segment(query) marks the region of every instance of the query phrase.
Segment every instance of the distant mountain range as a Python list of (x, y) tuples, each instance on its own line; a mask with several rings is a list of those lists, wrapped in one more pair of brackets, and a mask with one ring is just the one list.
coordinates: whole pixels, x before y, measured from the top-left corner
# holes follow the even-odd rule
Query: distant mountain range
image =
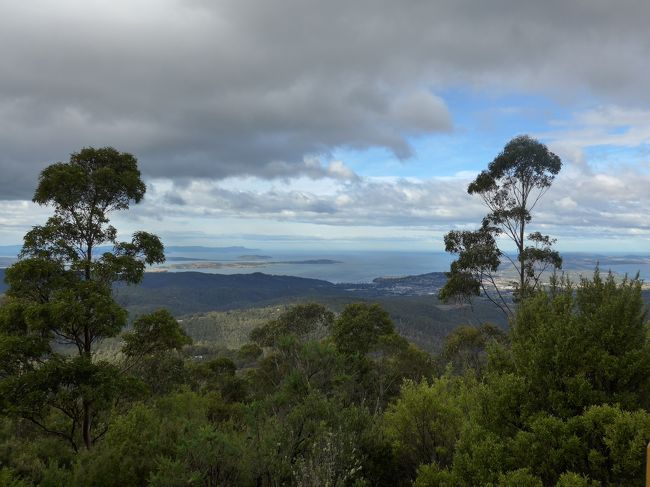
[[(168, 306), (186, 312), (232, 308), (278, 298), (291, 297), (304, 297), (324, 295), (333, 296), (353, 295), (367, 297), (403, 295), (414, 296), (436, 294), (438, 290), (447, 281), (444, 273), (433, 273), (395, 278), (378, 277), (371, 283), (346, 283), (334, 284), (324, 280), (262, 273), (236, 274), (228, 275), (197, 272), (146, 272), (143, 282), (137, 286), (115, 285), (116, 293), (126, 301), (137, 301), (140, 305), (145, 295), (153, 307)], [(0, 269), (0, 294), (8, 287), (4, 281), (4, 269)]]
[(117, 285), (115, 291), (118, 301), (136, 315), (140, 313), (163, 307), (170, 309), (176, 315), (207, 311), (245, 308), (279, 300), (298, 298), (316, 298), (320, 296), (340, 295), (345, 292), (332, 283), (320, 280), (287, 276), (277, 276), (260, 273), (225, 275), (196, 272), (175, 272), (173, 273), (146, 273), (142, 284), (135, 286)]

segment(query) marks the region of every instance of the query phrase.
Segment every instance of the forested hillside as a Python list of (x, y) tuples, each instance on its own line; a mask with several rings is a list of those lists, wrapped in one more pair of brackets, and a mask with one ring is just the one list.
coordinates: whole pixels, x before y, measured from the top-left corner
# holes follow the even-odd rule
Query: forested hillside
[[(213, 338), (213, 323), (230, 323), (219, 332), (250, 330), (245, 346), (231, 348), (243, 336), (223, 337), (211, 347), (202, 339), (177, 351), (160, 349), (144, 354), (135, 365), (129, 366), (138, 342), (132, 332), (123, 336), (122, 351), (107, 359), (138, 387), (119, 391), (120, 401), (105, 415), (106, 433), (87, 451), (77, 451), (73, 444), (21, 417), (25, 411), (5, 402), (0, 449), (4, 485), (195, 485), (326, 485), (377, 485), (466, 486), (482, 485), (525, 486), (642, 485), (646, 443), (650, 435), (650, 417), (648, 413), (650, 348), (646, 341), (645, 309), (638, 282), (616, 283), (612, 278), (597, 276), (570, 288), (567, 282), (526, 302), (508, 334), (493, 327), (462, 327), (449, 334), (440, 353), (429, 355), (399, 336), (389, 315), (376, 304), (351, 304), (334, 314), (322, 305), (306, 304), (241, 313), (219, 312), (180, 323), (199, 338)], [(54, 408), (43, 418), (54, 425), (63, 420)], [(1, 385), (6, 392), (11, 383), (6, 375)]]
[[(269, 319), (274, 315), (270, 312), (280, 306), (307, 301), (318, 301), (339, 312), (346, 304), (359, 301), (380, 303), (389, 314), (402, 335), (429, 352), (439, 351), (444, 337), (459, 324), (476, 324), (489, 321), (505, 328), (506, 321), (503, 315), (485, 300), (478, 300), (471, 306), (444, 305), (432, 294), (420, 294), (420, 289), (429, 292), (430, 280), (425, 281), (423, 288), (403, 292), (404, 283), (419, 282), (419, 277), (386, 280), (378, 279), (378, 283), (370, 285), (335, 285), (325, 281), (287, 276), (275, 276), (259, 273), (235, 275), (208, 274), (196, 272), (179, 272), (175, 273), (146, 273), (140, 286), (117, 286), (114, 291), (117, 302), (128, 309), (130, 321), (142, 314), (164, 307), (180, 320), (185, 330), (194, 340), (212, 342), (217, 346), (225, 346), (221, 341), (228, 335), (225, 345), (229, 347), (240, 346), (246, 341), (248, 331), (262, 319)], [(194, 323), (201, 323), (199, 332), (195, 331)], [(399, 287), (404, 294), (395, 294), (395, 287)], [(4, 270), (0, 268), (0, 278), (4, 278)]]
[(134, 316), (162, 307), (169, 309), (176, 316), (197, 312), (243, 308), (289, 299), (337, 296), (344, 293), (334, 285), (325, 281), (287, 276), (273, 276), (261, 273), (230, 275), (210, 274), (195, 272), (181, 272), (177, 273), (147, 273), (140, 286), (121, 286), (116, 288), (115, 293), (117, 299), (124, 306), (130, 309)]
[[(338, 313), (348, 304), (355, 302), (378, 303), (388, 312), (398, 332), (410, 341), (427, 351), (432, 353), (440, 351), (445, 337), (460, 324), (473, 325), (484, 322), (491, 322), (505, 329), (505, 321), (499, 312), (484, 302), (477, 303), (474, 307), (446, 308), (436, 299), (430, 296), (423, 297), (403, 296), (360, 300), (350, 296), (341, 297), (320, 297), (313, 299)], [(289, 305), (304, 302), (304, 299), (277, 300), (273, 305), (260, 308), (234, 309), (227, 311), (219, 311), (182, 315), (179, 319), (183, 328), (194, 340), (232, 347), (242, 346), (247, 340), (248, 332), (261, 321), (272, 319), (278, 311)]]

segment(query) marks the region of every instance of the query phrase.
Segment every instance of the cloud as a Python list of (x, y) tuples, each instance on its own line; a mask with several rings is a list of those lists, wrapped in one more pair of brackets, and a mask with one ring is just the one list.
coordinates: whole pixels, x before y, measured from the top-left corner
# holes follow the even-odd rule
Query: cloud
[[(127, 213), (115, 215), (117, 227), (126, 231), (143, 228), (162, 233), (174, 241), (184, 241), (199, 232), (203, 237), (219, 238), (238, 232), (241, 238), (256, 232), (260, 235), (291, 234), (295, 240), (305, 240), (305, 235), (328, 237), (351, 235), (359, 238), (370, 235), (388, 242), (397, 237), (423, 242), (443, 235), (451, 229), (473, 229), (478, 227), (486, 211), (479, 198), (466, 194), (466, 188), (472, 176), (464, 174), (455, 178), (432, 178), (424, 180), (400, 178), (372, 178), (338, 179), (326, 176), (306, 189), (303, 181), (270, 182), (260, 178), (230, 178), (223, 182), (206, 179), (187, 181), (181, 184), (167, 178), (151, 181), (143, 204), (133, 206)], [(561, 247), (566, 240), (598, 242), (604, 239), (633, 239), (638, 242), (650, 239), (650, 200), (647, 196), (650, 175), (633, 166), (619, 166), (611, 170), (595, 172), (588, 167), (568, 166), (559, 175), (534, 212), (531, 231), (538, 230), (557, 238)], [(50, 210), (24, 202), (0, 201), (0, 212), (4, 243), (17, 243), (25, 232), (39, 220), (44, 221)]]
[(453, 120), (441, 94), (448, 88), (461, 85), (494, 91), (542, 92), (565, 100), (586, 93), (612, 103), (650, 108), (647, 25), (650, 3), (643, 1), (542, 2), (446, 0), (422, 1), (265, 0), (162, 0), (95, 2), (38, 0), (30, 2), (4, 2), (0, 8), (0, 163), (3, 173), (0, 198), (30, 198), (40, 168), (84, 146), (112, 145), (136, 154), (147, 177), (220, 179), (243, 174), (266, 178), (306, 175), (325, 178), (339, 173), (336, 165), (317, 173), (307, 161), (312, 157), (328, 158), (335, 149), (385, 148), (404, 160), (414, 154), (409, 137), (453, 130)]
[[(170, 181), (159, 181), (155, 183), (145, 205), (131, 210), (141, 218), (162, 213), (169, 218), (193, 219), (200, 218), (205, 222), (213, 221), (215, 227), (222, 221), (230, 219), (263, 220), (295, 225), (312, 224), (339, 228), (348, 227), (405, 228), (405, 235), (412, 231), (441, 235), (452, 229), (472, 229), (478, 227), (487, 210), (479, 199), (465, 193), (470, 177), (464, 175), (454, 178), (432, 178), (424, 180), (399, 178), (358, 178), (352, 182), (326, 178), (323, 185), (306, 190), (301, 184), (271, 185), (254, 179), (245, 181), (229, 180), (228, 184), (206, 180), (179, 186)], [(562, 237), (608, 238), (650, 235), (650, 222), (646, 217), (650, 212), (650, 200), (647, 196), (647, 189), (650, 185), (650, 175), (634, 167), (619, 166), (610, 171), (595, 172), (588, 168), (570, 166), (558, 176), (550, 190), (535, 209), (531, 231), (538, 230), (558, 238), (562, 243)], [(173, 204), (175, 197), (183, 204)]]
[[(146, 206), (135, 210), (137, 212), (159, 212), (161, 206), (165, 206), (163, 213), (167, 215), (184, 215), (188, 218), (210, 216), (216, 220), (222, 218), (265, 218), (283, 221), (345, 226), (363, 225), (368, 226), (429, 226), (443, 223), (448, 226), (455, 220), (468, 221), (480, 219), (481, 203), (466, 199), (465, 182), (445, 180), (415, 181), (402, 179), (388, 180), (357, 179), (352, 184), (331, 179), (321, 192), (277, 187), (258, 189), (253, 187), (236, 189), (227, 188), (221, 183), (207, 181), (193, 182), (185, 186), (169, 186), (163, 191), (154, 188)], [(181, 205), (172, 204), (173, 199), (183, 201)]]
[(557, 129), (536, 134), (541, 138), (548, 142), (550, 146), (569, 161), (584, 165), (587, 161), (585, 151), (591, 148), (616, 148), (635, 149), (638, 153), (647, 155), (650, 142), (650, 109), (632, 108), (623, 107), (618, 105), (603, 105), (592, 109), (574, 112), (569, 119), (551, 121), (551, 125)]

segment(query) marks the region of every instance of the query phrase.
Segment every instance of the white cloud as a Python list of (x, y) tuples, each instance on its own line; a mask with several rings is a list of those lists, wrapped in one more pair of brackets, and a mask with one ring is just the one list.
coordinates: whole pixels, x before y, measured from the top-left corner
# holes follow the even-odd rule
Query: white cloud
[[(164, 178), (149, 182), (149, 190), (143, 204), (133, 206), (129, 212), (116, 215), (117, 227), (128, 233), (129, 229), (143, 228), (169, 235), (176, 241), (189, 238), (197, 232), (219, 238), (237, 233), (242, 236), (254, 233), (258, 235), (293, 235), (297, 242), (309, 235), (335, 239), (384, 238), (387, 243), (396, 237), (422, 242), (436, 241), (440, 251), (442, 235), (451, 229), (471, 229), (477, 227), (486, 211), (478, 199), (467, 194), (466, 187), (470, 179), (433, 178), (424, 180), (391, 178), (359, 178), (352, 182), (335, 178), (288, 180), (285, 186), (254, 178), (231, 178), (224, 182), (197, 180), (180, 185)], [(537, 229), (558, 238), (560, 245), (582, 239), (586, 242), (602, 239), (629, 239), (639, 242), (650, 238), (650, 197), (647, 190), (650, 186), (650, 176), (632, 168), (620, 168), (616, 171), (596, 173), (571, 167), (561, 173), (535, 211), (531, 230)], [(28, 202), (0, 202), (3, 230), (0, 236), (0, 243), (16, 243), (31, 226), (45, 220), (50, 211)]]
[(568, 196), (565, 196), (554, 203), (557, 208), (561, 210), (572, 210), (577, 209), (578, 205), (575, 200)]
[[(568, 161), (584, 166), (587, 162), (586, 151), (591, 148), (606, 147), (632, 149), (637, 149), (650, 143), (650, 109), (627, 108), (616, 105), (608, 105), (573, 113), (569, 119), (551, 121), (551, 125), (558, 129), (535, 134), (547, 142), (551, 148)], [(617, 163), (626, 163), (619, 156)]]
[(358, 176), (347, 166), (343, 162), (339, 160), (334, 160), (329, 163), (326, 174), (331, 177), (336, 179), (352, 181), (357, 180)]
[[(364, 178), (351, 185), (332, 179), (320, 188), (303, 186), (302, 190), (273, 188), (254, 189), (249, 183), (248, 189), (225, 188), (218, 182), (205, 182), (200, 186), (174, 187), (169, 190), (181, 198), (182, 205), (167, 205), (164, 214), (169, 215), (201, 216), (215, 219), (215, 226), (221, 218), (256, 219), (262, 217), (275, 221), (342, 227), (366, 226), (379, 228), (400, 227), (431, 231), (440, 234), (454, 228), (477, 228), (486, 211), (479, 199), (466, 194), (468, 180), (452, 180), (441, 178), (422, 180), (391, 178)], [(650, 185), (650, 176), (630, 168), (610, 173), (595, 173), (572, 170), (560, 174), (551, 189), (540, 203), (534, 215), (532, 228), (538, 228), (559, 238), (581, 234), (587, 238), (599, 235), (617, 236), (644, 235), (650, 231), (650, 221), (646, 217), (650, 212), (650, 198), (646, 190)], [(149, 211), (157, 212), (164, 201), (157, 199), (138, 211), (144, 214)]]

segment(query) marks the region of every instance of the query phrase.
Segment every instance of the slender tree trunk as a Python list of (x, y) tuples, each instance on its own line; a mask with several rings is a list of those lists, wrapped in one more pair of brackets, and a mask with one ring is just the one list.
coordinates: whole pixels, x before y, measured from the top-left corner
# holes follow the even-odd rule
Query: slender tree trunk
[(92, 253), (92, 244), (91, 242), (87, 242), (87, 250), (86, 257), (85, 270), (85, 278), (87, 281), (91, 279), (91, 275)]
[[(91, 404), (86, 398), (82, 397), (83, 418), (82, 425), (82, 432), (84, 444), (87, 449), (92, 448), (91, 421)], [(92, 347), (90, 329), (86, 323), (84, 326), (84, 356), (88, 361), (92, 361)], [(87, 258), (85, 268), (85, 277), (86, 281), (91, 280), (92, 245), (89, 241), (87, 251)]]
[(82, 398), (83, 404), (83, 419), (82, 426), (83, 438), (85, 446), (88, 450), (92, 447), (91, 424), (91, 410), (90, 405), (88, 401)]
[(520, 267), (519, 271), (520, 285), (520, 295), (519, 297), (522, 301), (525, 297), (525, 292), (526, 292), (524, 288), (525, 284), (525, 274), (524, 261), (525, 261), (523, 252), (524, 250), (525, 221), (522, 217), (520, 228), (520, 239), (518, 247), (519, 255), (519, 263)]

